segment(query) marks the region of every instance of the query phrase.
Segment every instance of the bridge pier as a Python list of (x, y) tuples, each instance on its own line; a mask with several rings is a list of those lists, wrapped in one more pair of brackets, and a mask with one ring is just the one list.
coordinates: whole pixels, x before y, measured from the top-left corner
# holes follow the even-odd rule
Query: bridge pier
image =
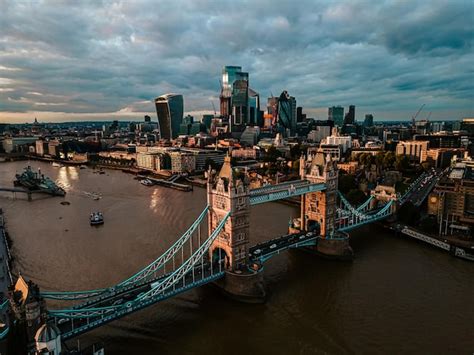
[(342, 260), (352, 260), (354, 256), (353, 250), (350, 245), (349, 240), (349, 236), (345, 233), (341, 233), (340, 235), (338, 234), (331, 238), (319, 239), (315, 251), (321, 256), (333, 259)]
[(227, 270), (225, 273), (225, 277), (215, 282), (215, 284), (221, 291), (224, 294), (230, 298), (237, 301), (247, 303), (264, 303), (266, 299), (266, 292), (263, 277), (263, 266), (257, 270), (250, 269), (245, 271), (235, 271)]

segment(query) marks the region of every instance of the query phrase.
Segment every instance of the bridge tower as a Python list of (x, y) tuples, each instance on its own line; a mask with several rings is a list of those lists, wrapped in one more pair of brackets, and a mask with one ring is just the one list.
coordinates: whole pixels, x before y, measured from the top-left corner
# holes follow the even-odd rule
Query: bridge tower
[(210, 248), (210, 258), (225, 258), (225, 268), (231, 270), (236, 270), (241, 268), (248, 263), (249, 227), (250, 212), (249, 191), (249, 187), (244, 177), (241, 177), (232, 169), (229, 156), (227, 156), (221, 169), (218, 175), (213, 177), (211, 172), (208, 177), (208, 203), (209, 207), (208, 216), (208, 222), (209, 234), (213, 231), (228, 212), (230, 212), (230, 216), (220, 234)]
[(221, 260), (225, 268), (225, 278), (215, 282), (225, 293), (239, 300), (247, 302), (262, 302), (265, 297), (265, 290), (263, 284), (262, 269), (260, 265), (249, 265), (248, 252), (250, 237), (250, 204), (249, 185), (245, 177), (233, 169), (231, 165), (230, 156), (227, 156), (219, 173), (208, 171), (207, 195), (208, 205), (208, 230), (210, 235), (227, 213), (231, 213), (222, 230), (210, 248), (209, 257), (212, 262)]
[(326, 186), (325, 190), (306, 194), (301, 196), (301, 225), (304, 230), (308, 231), (312, 231), (319, 225), (321, 238), (314, 249), (318, 254), (343, 259), (352, 259), (353, 255), (353, 251), (349, 244), (349, 240), (348, 235), (337, 231), (336, 220), (337, 204), (338, 172), (337, 163), (331, 157), (318, 150), (315, 154), (311, 155), (306, 159), (303, 155), (300, 159), (300, 173), (301, 179), (310, 181), (312, 183), (324, 183)]
[(322, 191), (312, 192), (301, 196), (301, 219), (303, 228), (308, 231), (312, 230), (318, 223), (320, 227), (320, 233), (323, 238), (332, 237), (335, 231), (335, 222), (337, 203), (338, 172), (336, 162), (332, 160), (330, 156), (320, 151), (310, 157), (308, 162), (303, 155), (300, 159), (300, 175), (303, 180), (305, 179), (313, 183), (325, 183), (326, 189)]

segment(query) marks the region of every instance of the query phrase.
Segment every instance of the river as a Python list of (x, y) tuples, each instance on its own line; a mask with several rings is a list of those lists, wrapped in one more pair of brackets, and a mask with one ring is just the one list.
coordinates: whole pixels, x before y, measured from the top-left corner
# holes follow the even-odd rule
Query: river
[[(98, 341), (104, 342), (107, 354), (344, 354), (360, 353), (391, 354), (397, 353), (470, 354), (474, 352), (474, 263), (455, 258), (423, 244), (393, 235), (373, 224), (352, 234), (351, 244), (356, 256), (353, 262), (330, 261), (299, 251), (286, 252), (271, 259), (265, 266), (264, 277), (269, 296), (264, 305), (241, 304), (228, 299), (209, 286), (196, 289), (104, 326), (80, 337), (82, 346)], [(152, 261), (172, 244), (200, 213), (206, 202), (205, 189), (197, 188), (192, 192), (181, 192), (162, 187), (147, 187), (140, 184), (130, 175), (117, 171), (108, 171), (102, 175), (76, 167), (56, 167), (42, 162), (29, 162), (36, 170), (39, 166), (43, 172), (67, 188), (66, 198), (35, 195), (31, 203), (23, 195), (13, 199), (10, 193), (0, 193), (0, 207), (4, 209), (9, 233), (13, 241), (14, 270), (37, 283), (43, 290), (73, 290), (105, 287), (122, 280)], [(252, 207), (251, 224), (252, 244), (287, 232), (289, 217), (298, 215), (298, 208), (276, 203)], [(20, 172), (27, 162), (0, 163), (0, 186), (11, 186), (15, 172)], [(89, 227), (89, 213), (95, 210), (103, 211), (106, 223), (100, 228)], [(87, 196), (88, 192), (99, 193), (102, 197), (98, 202)], [(63, 200), (69, 201), (71, 205), (60, 205)]]

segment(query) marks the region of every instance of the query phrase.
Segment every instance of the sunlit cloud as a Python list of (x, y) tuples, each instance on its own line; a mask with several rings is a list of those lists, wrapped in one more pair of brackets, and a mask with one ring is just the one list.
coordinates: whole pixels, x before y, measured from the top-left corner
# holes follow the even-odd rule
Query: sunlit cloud
[(376, 119), (408, 119), (423, 102), (436, 120), (474, 115), (474, 55), (472, 50), (474, 41), (474, 7), (467, 1), (417, 1), (403, 2), (379, 1), (370, 3), (365, 1), (258, 1), (251, 3), (234, 1), (218, 7), (214, 1), (162, 1), (148, 0), (104, 2), (30, 2), (7, 0), (2, 2), (0, 46), (0, 122), (14, 121), (18, 122), (31, 121), (35, 116), (46, 121), (109, 119), (142, 119), (145, 113), (155, 117), (153, 99), (166, 92), (178, 92), (184, 94), (186, 111), (197, 115), (213, 112), (212, 102), (218, 108), (219, 76), (223, 65), (240, 65), (250, 73), (250, 86), (261, 94), (262, 109), (271, 94), (277, 95), (287, 89), (312, 117), (326, 118), (327, 106), (356, 104), (356, 117), (361, 119), (365, 113), (373, 113)]

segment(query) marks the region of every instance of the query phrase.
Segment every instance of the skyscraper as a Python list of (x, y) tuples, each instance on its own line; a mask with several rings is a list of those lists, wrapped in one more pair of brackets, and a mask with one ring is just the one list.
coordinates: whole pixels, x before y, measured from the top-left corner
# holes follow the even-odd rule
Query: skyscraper
[(344, 118), (344, 108), (340, 106), (334, 106), (328, 108), (328, 120), (333, 121), (335, 126), (339, 126), (340, 128), (343, 124)]
[(296, 99), (288, 94), (286, 90), (281, 93), (281, 94), (278, 100), (278, 124), (279, 128), (283, 131), (290, 130), (290, 135), (294, 135), (296, 131)]
[(349, 112), (347, 112), (344, 118), (344, 125), (353, 125), (355, 122), (355, 107), (354, 105), (350, 105), (349, 108)]
[(165, 139), (172, 139), (176, 138), (179, 134), (180, 125), (182, 121), (184, 109), (183, 96), (179, 94), (173, 94), (169, 93), (161, 96), (155, 99), (155, 103), (158, 119), (160, 130), (160, 138)]
[(248, 124), (256, 124), (260, 113), (260, 105), (259, 94), (249, 87), (249, 74), (242, 71), (241, 66), (225, 66), (222, 71), (222, 77), (220, 101), (220, 108), (221, 116), (229, 119), (230, 132), (242, 132)]
[(367, 114), (366, 113), (364, 122), (363, 126), (366, 127), (372, 127), (374, 125), (373, 122), (373, 115), (371, 114)]

